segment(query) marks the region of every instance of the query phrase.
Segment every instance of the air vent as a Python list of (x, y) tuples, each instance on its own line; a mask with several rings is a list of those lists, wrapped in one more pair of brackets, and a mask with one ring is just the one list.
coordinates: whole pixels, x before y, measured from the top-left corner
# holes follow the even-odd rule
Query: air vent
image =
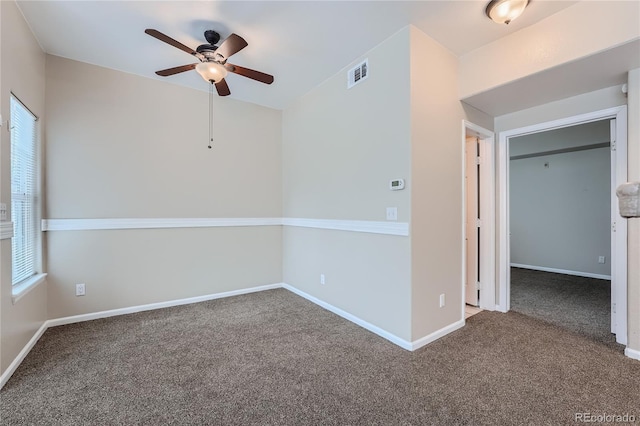
[(365, 59), (364, 61), (348, 71), (348, 89), (368, 78), (369, 72), (368, 59)]

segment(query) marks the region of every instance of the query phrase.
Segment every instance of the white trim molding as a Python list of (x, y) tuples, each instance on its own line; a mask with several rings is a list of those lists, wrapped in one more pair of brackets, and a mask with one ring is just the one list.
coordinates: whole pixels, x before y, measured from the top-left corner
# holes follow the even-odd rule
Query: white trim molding
[(48, 322), (49, 321), (45, 321), (36, 332), (19, 353), (0, 377), (0, 389), (2, 389), (35, 345), (44, 333), (49, 327)]
[(33, 276), (19, 283), (12, 286), (12, 304), (15, 304), (27, 294), (37, 287), (41, 284), (46, 282), (47, 273), (41, 273)]
[(129, 307), (78, 315), (65, 317), (54, 319), (48, 321), (48, 326), (51, 327), (87, 321), (140, 312), (165, 308), (207, 301), (251, 293), (274, 289), (283, 287), (281, 284), (271, 284), (243, 289), (188, 298), (167, 301)]
[(0, 222), (0, 239), (9, 239), (13, 237), (14, 231), (13, 226), (13, 222), (7, 221), (5, 222)]
[(409, 223), (402, 222), (316, 219), (302, 218), (114, 218), (110, 219), (42, 219), (42, 231), (69, 231), (102, 230), (143, 229), (214, 227), (276, 226), (306, 227), (311, 228), (369, 233), (390, 235), (409, 236)]
[(408, 351), (414, 351), (464, 326), (466, 321), (462, 319), (458, 321), (417, 340), (410, 342), (395, 335), (358, 317), (306, 293), (288, 284), (283, 283), (282, 287), (339, 316), (362, 327), (367, 330), (387, 340)]
[(413, 351), (431, 342), (464, 326), (465, 321), (463, 319), (434, 332), (427, 336), (412, 342), (403, 339), (328, 303), (306, 293), (286, 283), (272, 284), (188, 298), (167, 301), (116, 309), (46, 320), (12, 362), (7, 369), (0, 377), (0, 390), (5, 385), (40, 338), (48, 328), (63, 325), (128, 314), (195, 303), (280, 288), (285, 289), (347, 320), (352, 322), (406, 350)]
[(414, 351), (452, 332), (461, 328), (465, 325), (465, 318), (458, 321), (442, 328), (430, 334), (412, 342), (410, 350)]
[(640, 360), (640, 351), (628, 348), (625, 348), (624, 355), (632, 359), (639, 360)]
[[(462, 119), (461, 158), (461, 188), (463, 212), (467, 212), (467, 190), (465, 182), (466, 160), (466, 141), (467, 135), (478, 137), (480, 150), (479, 154), (480, 164), (479, 186), (480, 198), (479, 203), (481, 211), (479, 216), (481, 220), (479, 269), (481, 275), (479, 280), (480, 288), (479, 307), (486, 310), (494, 310), (496, 305), (495, 276), (497, 262), (495, 244), (496, 246), (496, 227), (495, 223), (496, 205), (495, 187), (496, 183), (495, 170), (495, 136), (494, 132)], [(467, 266), (466, 249), (467, 239), (466, 218), (463, 214), (461, 223), (462, 271), (461, 275), (462, 297), (461, 309), (463, 319), (466, 300), (466, 274)]]
[(599, 279), (606, 280), (611, 280), (611, 275), (594, 274), (594, 273), (585, 272), (568, 270), (531, 265), (527, 265), (515, 263), (511, 263), (510, 266), (513, 267), (525, 269), (549, 272), (568, 275)]
[(103, 318), (170, 307), (201, 302), (205, 301), (268, 290), (282, 288), (282, 283), (259, 286), (250, 288), (175, 300), (148, 304), (79, 315), (47, 320), (45, 321), (0, 377), (0, 390), (5, 385), (47, 329), (51, 327), (93, 320)]
[(181, 228), (210, 227), (264, 226), (273, 226), (282, 225), (282, 218), (114, 218), (110, 219), (46, 219), (42, 220), (42, 231), (67, 231), (90, 230), (137, 229)]
[(345, 311), (304, 292), (290, 285), (285, 283), (282, 287), (341, 317), (360, 326), (365, 329), (407, 350), (412, 351), (413, 347), (412, 343), (382, 329)]
[(404, 236), (409, 236), (409, 224), (404, 222), (365, 221), (355, 220), (339, 220), (319, 219), (297, 218), (282, 218), (283, 225), (287, 226), (312, 228), (369, 233)]
[[(5, 385), (47, 329), (51, 327), (140, 312), (195, 303), (274, 289), (283, 288), (345, 319), (354, 323), (404, 349), (411, 351), (416, 350), (464, 326), (466, 321), (462, 319), (413, 342), (405, 340), (349, 313), (304, 292), (286, 283), (278, 283), (276, 284), (266, 285), (220, 293), (206, 295), (130, 307), (52, 319), (44, 322), (0, 377), (0, 390)], [(640, 351), (626, 348), (624, 354), (630, 358), (640, 360)]]

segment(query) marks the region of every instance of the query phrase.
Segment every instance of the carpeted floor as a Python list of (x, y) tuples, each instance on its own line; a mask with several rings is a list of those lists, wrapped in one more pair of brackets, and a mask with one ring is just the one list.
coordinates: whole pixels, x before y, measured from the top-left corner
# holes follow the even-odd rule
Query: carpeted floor
[(283, 289), (279, 289), (230, 298), (52, 328), (47, 331), (0, 393), (1, 425), (310, 425), (429, 425), (574, 424), (575, 413), (635, 415), (640, 420), (640, 362), (626, 358), (620, 352), (553, 325), (516, 313), (481, 312), (469, 319), (465, 327), (411, 353)]
[(625, 348), (615, 342), (615, 337), (611, 332), (611, 282), (607, 280), (574, 276), (519, 268), (511, 268), (511, 310), (560, 326), (568, 330), (621, 350)]

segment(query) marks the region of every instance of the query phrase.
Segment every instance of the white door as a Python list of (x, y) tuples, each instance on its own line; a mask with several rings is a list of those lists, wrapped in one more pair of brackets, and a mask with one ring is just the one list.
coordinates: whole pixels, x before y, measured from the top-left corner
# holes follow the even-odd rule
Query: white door
[(465, 289), (465, 303), (474, 306), (478, 306), (479, 298), (479, 256), (480, 252), (479, 201), (479, 140), (475, 137), (467, 137), (465, 145), (465, 182), (466, 204), (465, 236), (466, 254)]

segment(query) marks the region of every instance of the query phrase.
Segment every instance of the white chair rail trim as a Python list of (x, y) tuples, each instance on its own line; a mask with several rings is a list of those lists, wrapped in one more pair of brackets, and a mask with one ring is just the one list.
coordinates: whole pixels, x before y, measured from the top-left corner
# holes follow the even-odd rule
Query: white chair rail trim
[(114, 218), (110, 219), (43, 219), (42, 224), (42, 231), (71, 231), (94, 230), (143, 229), (176, 228), (212, 227), (261, 226), (288, 226), (370, 233), (403, 236), (409, 236), (409, 224), (404, 222), (318, 219), (300, 218)]
[(369, 221), (351, 220), (338, 220), (318, 219), (296, 218), (283, 218), (283, 225), (289, 226), (347, 231), (394, 235), (405, 236), (409, 236), (409, 224), (402, 222)]
[(246, 226), (266, 226), (281, 225), (281, 218), (112, 218), (110, 219), (46, 219), (42, 221), (42, 231), (99, 230), (130, 229), (186, 228), (201, 227), (223, 227)]

